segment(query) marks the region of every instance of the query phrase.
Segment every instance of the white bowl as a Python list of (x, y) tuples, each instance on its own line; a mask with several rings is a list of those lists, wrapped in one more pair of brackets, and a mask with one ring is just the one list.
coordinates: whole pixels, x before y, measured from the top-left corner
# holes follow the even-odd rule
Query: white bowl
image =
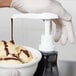
[(34, 59), (28, 63), (22, 64), (0, 64), (0, 76), (33, 76), (33, 75), (35, 72), (37, 68), (39, 62), (41, 58), (42, 57), (40, 52), (37, 50), (33, 48), (29, 47), (27, 47), (25, 46), (26, 49), (32, 53), (33, 57), (36, 57), (36, 59)]

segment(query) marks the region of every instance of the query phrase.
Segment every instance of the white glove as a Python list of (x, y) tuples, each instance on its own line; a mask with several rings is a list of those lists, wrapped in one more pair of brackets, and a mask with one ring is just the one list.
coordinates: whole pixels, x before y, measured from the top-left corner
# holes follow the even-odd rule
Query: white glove
[(72, 21), (68, 21), (60, 20), (60, 18), (58, 19), (52, 20), (55, 22), (56, 26), (56, 30), (55, 31), (56, 33), (54, 37), (55, 42), (61, 41), (60, 42), (62, 43), (60, 44), (64, 44), (63, 45), (67, 43), (67, 41), (71, 43), (74, 43), (74, 35), (73, 28)]
[[(12, 0), (11, 6), (18, 10), (19, 11), (23, 13), (29, 12), (30, 13), (38, 13), (49, 12), (57, 14), (61, 19), (61, 22), (57, 20), (54, 21), (56, 25), (57, 30), (55, 31), (57, 31), (55, 39), (56, 42), (60, 39), (62, 44), (65, 44), (67, 41), (68, 38), (68, 41), (72, 43), (73, 42), (74, 42), (73, 30), (71, 20), (72, 17), (71, 16), (62, 6), (58, 1), (54, 0)], [(61, 37), (61, 39), (59, 38)]]
[(74, 37), (73, 26), (71, 21), (63, 21), (63, 28), (64, 26), (63, 32), (65, 32), (65, 34), (63, 34), (65, 35), (61, 34), (66, 37), (66, 41), (67, 39), (70, 43), (74, 43)]

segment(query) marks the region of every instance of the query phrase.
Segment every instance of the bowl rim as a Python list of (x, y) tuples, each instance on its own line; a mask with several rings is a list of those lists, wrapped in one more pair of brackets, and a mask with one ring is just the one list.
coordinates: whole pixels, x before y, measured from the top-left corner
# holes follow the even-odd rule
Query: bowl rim
[(30, 61), (30, 62), (22, 64), (0, 64), (0, 68), (21, 68), (26, 67), (26, 68), (35, 64), (36, 64), (41, 60), (42, 56), (41, 52), (34, 48), (27, 46), (21, 46), (25, 48), (32, 53), (32, 54), (34, 58), (34, 54), (36, 54), (37, 58)]

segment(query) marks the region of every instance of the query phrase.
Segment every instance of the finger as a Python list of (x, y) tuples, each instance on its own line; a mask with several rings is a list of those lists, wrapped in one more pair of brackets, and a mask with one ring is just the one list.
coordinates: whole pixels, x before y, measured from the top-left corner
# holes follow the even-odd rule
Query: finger
[(62, 33), (60, 41), (62, 45), (65, 45), (67, 42), (68, 37), (67, 36), (67, 31), (65, 26), (63, 25), (62, 29)]
[(70, 21), (63, 21), (64, 24), (66, 28), (68, 37), (68, 41), (71, 43), (74, 43), (74, 34), (73, 27), (71, 19)]
[(53, 21), (56, 25), (56, 33), (54, 37), (55, 42), (58, 42), (60, 40), (62, 32), (62, 21), (59, 17), (58, 19), (54, 19)]

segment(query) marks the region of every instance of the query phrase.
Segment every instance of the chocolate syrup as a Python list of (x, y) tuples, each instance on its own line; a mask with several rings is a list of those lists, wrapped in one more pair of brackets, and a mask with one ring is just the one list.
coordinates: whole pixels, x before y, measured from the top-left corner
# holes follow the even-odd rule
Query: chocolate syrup
[(21, 51), (26, 55), (29, 57), (30, 57), (30, 56), (27, 50), (20, 49), (22, 50), (19, 51)]
[(0, 60), (16, 60), (22, 62), (20, 63), (24, 63), (24, 62), (17, 58), (14, 58), (11, 57), (7, 58), (0, 58)]
[(12, 54), (12, 56), (16, 57), (17, 60), (23, 63), (25, 63), (19, 58), (20, 57), (14, 54)]
[(14, 58), (10, 57), (11, 58), (4, 58), (4, 60), (17, 60), (21, 62), (21, 63), (25, 63), (20, 59), (18, 58)]
[(0, 60), (3, 60), (1, 57)]
[(21, 50), (18, 54), (18, 58), (20, 56), (21, 52)]
[(13, 44), (15, 44), (14, 40), (9, 41)]
[(6, 52), (7, 57), (9, 53), (7, 46), (8, 48), (7, 42), (6, 41), (2, 41), (4, 44), (5, 48), (4, 48)]
[(11, 18), (11, 42), (14, 43), (13, 34), (13, 18)]
[(3, 58), (3, 60), (18, 60), (18, 59), (10, 57), (11, 58)]
[(16, 60), (22, 62), (20, 63), (24, 63), (19, 57), (14, 54), (11, 55), (14, 57), (4, 58), (0, 58), (0, 60)]

